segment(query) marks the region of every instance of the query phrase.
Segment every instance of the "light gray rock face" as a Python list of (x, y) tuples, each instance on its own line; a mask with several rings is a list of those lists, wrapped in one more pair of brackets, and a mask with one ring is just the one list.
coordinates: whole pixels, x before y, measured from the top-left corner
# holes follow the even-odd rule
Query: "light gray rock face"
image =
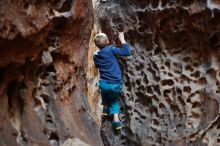
[(67, 140), (62, 144), (59, 146), (92, 146), (90, 145), (89, 145), (77, 138), (72, 138), (74, 139), (69, 139)]
[(132, 47), (132, 57), (122, 58), (120, 62), (123, 69), (125, 87), (123, 92), (125, 105), (123, 109), (122, 119), (124, 126), (122, 130), (122, 135), (117, 138), (111, 137), (111, 130), (106, 130), (109, 125), (105, 122), (102, 131), (104, 140), (106, 145), (135, 145), (139, 146), (152, 145), (159, 146), (163, 145), (176, 146), (191, 146), (198, 145), (202, 146), (209, 145), (215, 146), (220, 144), (220, 131), (219, 116), (220, 94), (220, 59), (220, 34), (218, 30), (220, 29), (220, 12), (216, 6), (219, 5), (219, 1), (195, 1), (135, 0), (109, 0), (104, 3), (100, 3), (97, 8), (97, 14), (99, 18), (99, 22), (103, 32), (107, 33), (111, 42), (120, 46), (117, 39), (117, 31), (124, 27), (127, 31), (125, 36)]

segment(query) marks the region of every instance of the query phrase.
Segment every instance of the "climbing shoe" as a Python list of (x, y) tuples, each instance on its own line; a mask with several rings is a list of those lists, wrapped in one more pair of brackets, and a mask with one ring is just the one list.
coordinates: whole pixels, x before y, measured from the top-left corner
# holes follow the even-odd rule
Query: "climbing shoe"
[(123, 127), (121, 127), (121, 122), (120, 121), (118, 122), (112, 121), (112, 123), (113, 127), (117, 130), (119, 130)]

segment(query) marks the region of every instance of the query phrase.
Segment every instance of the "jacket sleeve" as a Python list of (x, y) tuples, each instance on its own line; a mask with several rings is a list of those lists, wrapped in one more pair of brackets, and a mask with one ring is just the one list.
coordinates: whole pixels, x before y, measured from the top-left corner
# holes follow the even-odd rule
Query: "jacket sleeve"
[(112, 50), (112, 51), (114, 55), (125, 56), (130, 56), (131, 54), (131, 49), (128, 43), (124, 43), (126, 44), (123, 44), (121, 48), (114, 47), (113, 45)]

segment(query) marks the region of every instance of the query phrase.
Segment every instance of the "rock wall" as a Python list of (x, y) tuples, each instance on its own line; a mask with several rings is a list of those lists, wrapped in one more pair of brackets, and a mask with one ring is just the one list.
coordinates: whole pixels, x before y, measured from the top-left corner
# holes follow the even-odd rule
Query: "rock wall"
[(97, 2), (97, 12), (101, 29), (108, 34), (111, 42), (118, 45), (117, 32), (123, 26), (126, 31), (126, 37), (132, 48), (133, 56), (120, 59), (124, 74), (124, 79), (125, 87), (123, 92), (124, 98), (123, 107), (121, 117), (124, 126), (122, 129), (122, 135), (115, 137), (112, 133), (107, 122), (103, 124), (102, 135), (105, 145), (127, 145), (148, 146), (146, 145), (159, 146), (163, 145), (172, 146), (207, 146), (215, 146), (220, 145), (220, 114), (219, 110), (220, 100), (220, 32), (220, 2), (216, 0), (187, 0), (166, 0), (109, 0)]
[(84, 0), (37, 1), (35, 0), (30, 1), (24, 0), (1, 0), (0, 3), (0, 146), (30, 146), (34, 145), (39, 146), (45, 146), (50, 145), (54, 146), (64, 144), (73, 145), (76, 143), (85, 143), (96, 146), (103, 145), (98, 131), (98, 127), (92, 116), (87, 97), (86, 88), (87, 81), (85, 80), (87, 69), (87, 53), (91, 30), (93, 26), (93, 22), (92, 1)]
[(216, 0), (180, 1), (166, 0), (101, 0), (97, 1), (93, 0), (94, 4), (98, 4), (96, 8), (97, 14), (96, 18), (99, 22), (98, 26), (109, 36), (111, 42), (119, 46), (117, 35), (117, 31), (124, 27), (126, 31), (126, 38), (132, 47), (133, 56), (119, 59), (124, 73), (125, 86), (121, 102), (122, 106), (121, 118), (124, 126), (121, 135), (112, 134), (111, 124), (107, 122), (103, 123), (100, 136), (97, 124), (98, 118), (93, 116), (97, 109), (98, 97), (95, 86), (97, 71), (93, 67), (90, 59), (95, 48), (92, 42), (92, 38), (97, 30), (92, 31), (93, 25), (92, 1), (84, 0), (38, 1), (14, 0), (0, 0), (0, 110), (0, 146), (35, 145), (43, 146), (50, 145), (54, 146), (61, 145), (90, 145), (94, 146), (105, 145), (113, 145), (139, 146), (151, 145), (158, 146), (162, 145), (177, 146), (195, 145), (204, 146), (215, 146), (220, 145), (220, 119), (219, 115), (220, 91), (219, 49), (220, 37), (219, 31), (220, 27), (220, 2)]

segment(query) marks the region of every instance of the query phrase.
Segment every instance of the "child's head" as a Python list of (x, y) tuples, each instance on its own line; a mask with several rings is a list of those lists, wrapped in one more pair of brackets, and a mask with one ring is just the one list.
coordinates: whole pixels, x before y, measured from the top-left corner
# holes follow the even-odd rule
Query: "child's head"
[(109, 42), (107, 35), (103, 33), (100, 33), (96, 35), (94, 39), (94, 41), (97, 47), (101, 49), (110, 43)]

